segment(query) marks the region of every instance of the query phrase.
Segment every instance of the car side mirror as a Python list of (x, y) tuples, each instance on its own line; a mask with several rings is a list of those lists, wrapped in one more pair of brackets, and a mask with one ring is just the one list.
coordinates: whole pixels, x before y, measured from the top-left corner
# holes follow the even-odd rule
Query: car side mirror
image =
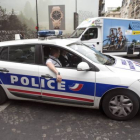
[(88, 71), (92, 69), (89, 67), (89, 66), (86, 62), (82, 62), (80, 63), (79, 63), (77, 67), (77, 71)]

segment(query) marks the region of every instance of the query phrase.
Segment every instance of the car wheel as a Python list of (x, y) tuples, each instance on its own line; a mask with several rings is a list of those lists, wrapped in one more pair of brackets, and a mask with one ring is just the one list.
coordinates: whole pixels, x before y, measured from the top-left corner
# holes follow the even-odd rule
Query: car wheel
[(8, 99), (5, 92), (2, 88), (1, 86), (0, 89), (0, 105), (4, 104)]
[(119, 93), (115, 92), (107, 94), (105, 96), (102, 103), (102, 107), (104, 112), (109, 118), (120, 121), (123, 121), (131, 119), (136, 115), (139, 109), (139, 100), (137, 96), (136, 97), (135, 93), (131, 92), (126, 92), (126, 91), (123, 93)]

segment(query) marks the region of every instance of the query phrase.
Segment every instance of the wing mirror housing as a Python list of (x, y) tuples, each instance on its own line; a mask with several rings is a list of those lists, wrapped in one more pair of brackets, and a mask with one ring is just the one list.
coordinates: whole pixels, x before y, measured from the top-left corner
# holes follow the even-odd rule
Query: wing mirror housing
[(77, 71), (90, 71), (91, 69), (88, 64), (89, 63), (84, 62), (80, 62), (82, 63), (79, 63), (77, 67)]

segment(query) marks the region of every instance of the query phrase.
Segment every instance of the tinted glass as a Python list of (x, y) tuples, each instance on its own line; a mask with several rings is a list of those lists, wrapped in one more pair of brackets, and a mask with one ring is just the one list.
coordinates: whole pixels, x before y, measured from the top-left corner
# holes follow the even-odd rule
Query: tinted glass
[(98, 29), (96, 28), (90, 28), (89, 31), (88, 29), (84, 35), (84, 40), (96, 39), (98, 36)]
[(25, 63), (34, 64), (35, 62), (35, 46), (33, 45), (29, 45), (25, 46), (13, 46), (9, 47), (9, 60), (15, 62)]
[(84, 32), (86, 28), (79, 28), (81, 29), (76, 29), (72, 34), (70, 37), (71, 38), (79, 38), (83, 32)]
[(69, 46), (71, 47), (70, 48), (74, 49), (75, 50), (83, 55), (88, 58), (92, 61), (96, 63), (103, 64), (105, 64), (108, 60), (109, 58), (103, 54), (102, 54), (99, 52), (95, 50), (90, 50), (92, 49), (84, 45), (77, 44), (73, 44)]
[(0, 54), (0, 60), (8, 60), (8, 47), (3, 47), (2, 49), (1, 47)]

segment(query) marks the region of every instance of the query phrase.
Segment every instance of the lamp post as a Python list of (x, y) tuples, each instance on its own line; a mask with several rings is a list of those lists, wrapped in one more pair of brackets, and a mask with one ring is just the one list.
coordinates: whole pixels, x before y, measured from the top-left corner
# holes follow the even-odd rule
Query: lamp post
[[(38, 34), (39, 29), (38, 16), (38, 5), (37, 0), (36, 1), (36, 19), (37, 27), (36, 25), (37, 34)], [(37, 35), (37, 36), (38, 36), (39, 35)]]
[(76, 7), (75, 11), (77, 14), (77, 0), (75, 0), (75, 9)]
[(75, 0), (75, 6), (74, 19), (74, 30), (77, 28), (78, 24), (79, 16), (77, 12), (77, 0)]

